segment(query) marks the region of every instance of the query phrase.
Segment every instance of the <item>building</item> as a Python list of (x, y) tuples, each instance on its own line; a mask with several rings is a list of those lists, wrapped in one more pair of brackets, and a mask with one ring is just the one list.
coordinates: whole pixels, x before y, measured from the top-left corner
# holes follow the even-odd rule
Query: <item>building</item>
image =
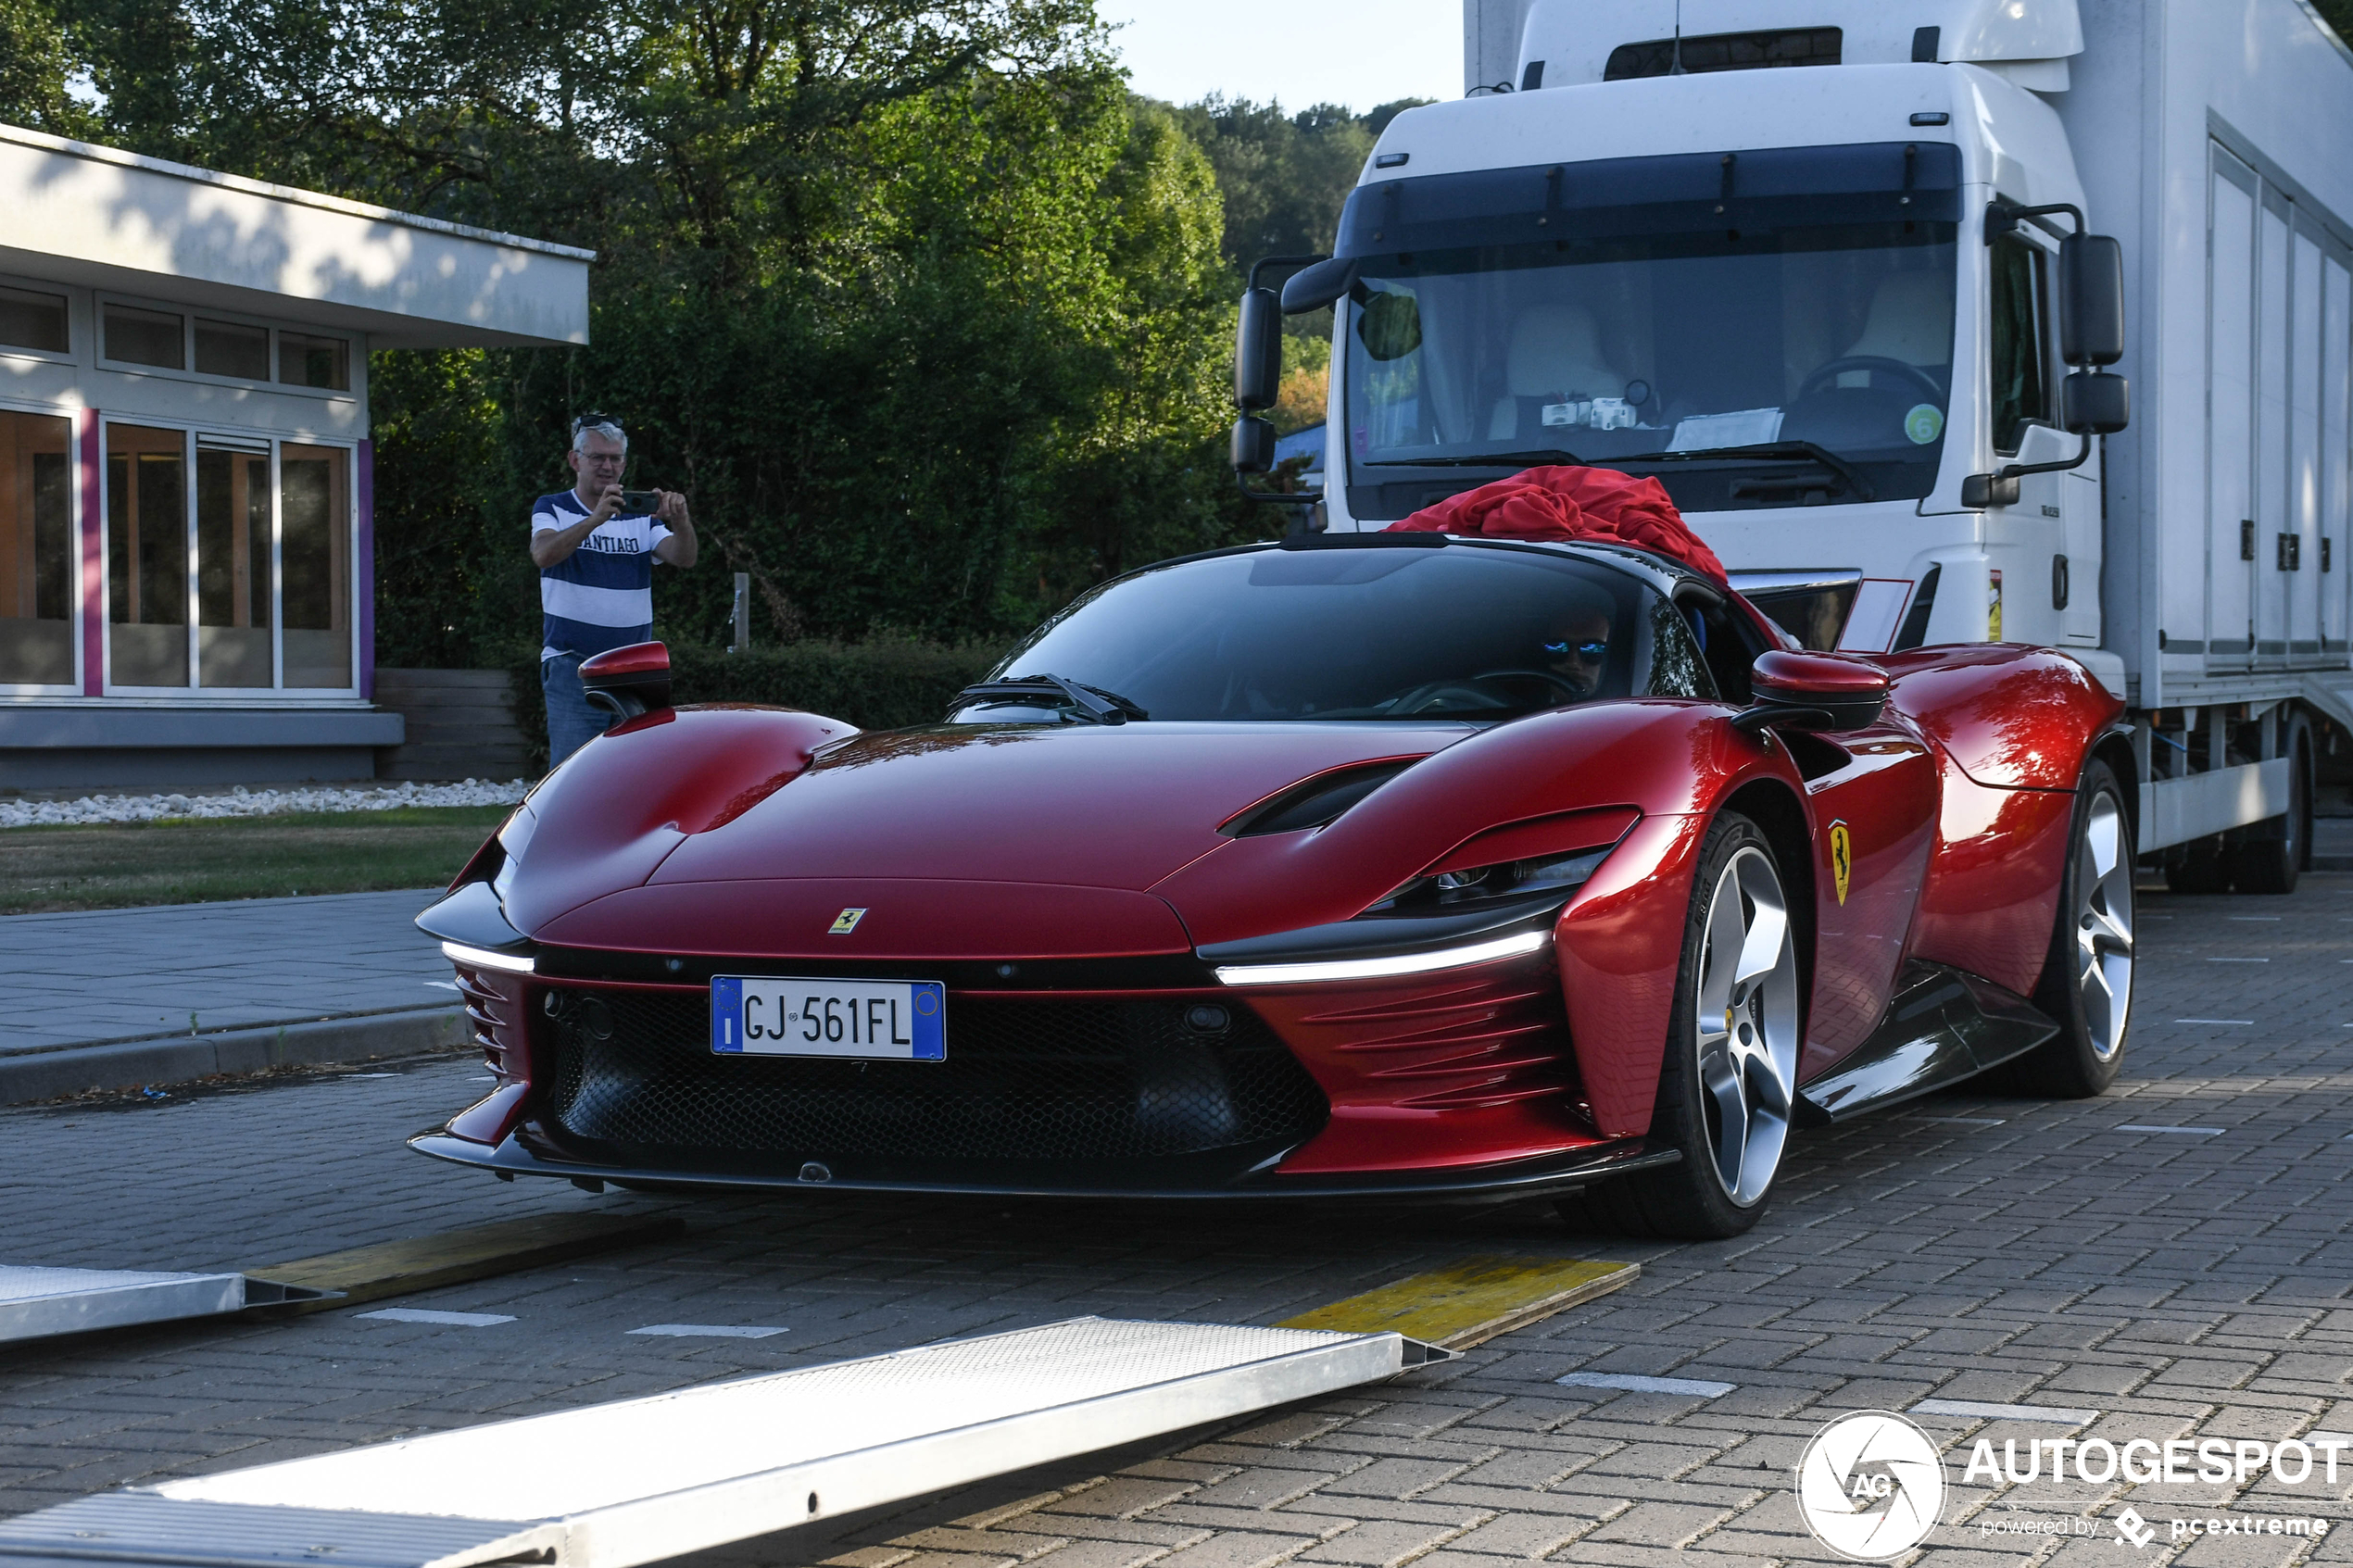
[(587, 341), (587, 252), (0, 127), (0, 790), (371, 777), (374, 748), (402, 740), (401, 717), (372, 707), (373, 553), (367, 355), (377, 348), (579, 345)]

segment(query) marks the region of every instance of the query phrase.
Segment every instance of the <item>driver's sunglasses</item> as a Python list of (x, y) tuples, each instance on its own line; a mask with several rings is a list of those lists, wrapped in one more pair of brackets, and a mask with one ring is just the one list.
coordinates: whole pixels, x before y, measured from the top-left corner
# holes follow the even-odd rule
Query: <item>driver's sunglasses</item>
[(1546, 653), (1556, 658), (1567, 656), (1573, 651), (1579, 659), (1587, 662), (1596, 662), (1604, 657), (1608, 646), (1605, 640), (1599, 641), (1564, 642), (1548, 643), (1543, 646)]

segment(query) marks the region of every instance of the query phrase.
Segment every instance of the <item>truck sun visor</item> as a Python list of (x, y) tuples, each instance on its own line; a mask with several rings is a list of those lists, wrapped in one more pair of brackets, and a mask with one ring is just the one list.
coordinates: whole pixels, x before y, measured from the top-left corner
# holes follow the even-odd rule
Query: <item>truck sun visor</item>
[(1401, 178), (1362, 184), (1349, 195), (1340, 221), (1333, 272), (1348, 258), (1411, 251), (1700, 231), (1900, 221), (1954, 222), (1961, 217), (1959, 151), (1950, 142), (1920, 141), (1667, 155)]

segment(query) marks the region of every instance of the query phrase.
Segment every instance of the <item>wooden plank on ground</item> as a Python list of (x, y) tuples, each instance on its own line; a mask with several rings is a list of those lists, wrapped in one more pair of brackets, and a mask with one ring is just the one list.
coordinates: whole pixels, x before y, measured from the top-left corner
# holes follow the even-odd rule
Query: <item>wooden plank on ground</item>
[(1415, 1339), (1458, 1351), (1629, 1285), (1641, 1274), (1639, 1263), (1545, 1258), (1482, 1256), (1408, 1278), (1290, 1318), (1274, 1326), (1358, 1333), (1394, 1331)]
[(685, 1220), (672, 1215), (613, 1215), (577, 1212), (500, 1221), (438, 1235), (410, 1237), (315, 1257), (245, 1268), (251, 1277), (342, 1293), (339, 1298), (267, 1306), (254, 1310), (276, 1316), (343, 1307), (542, 1266), (596, 1253), (672, 1237), (685, 1233)]

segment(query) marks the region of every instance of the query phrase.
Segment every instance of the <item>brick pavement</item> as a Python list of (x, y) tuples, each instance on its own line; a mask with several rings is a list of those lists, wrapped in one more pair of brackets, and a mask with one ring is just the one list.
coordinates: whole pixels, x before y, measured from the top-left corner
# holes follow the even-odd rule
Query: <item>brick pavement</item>
[[(273, 1324), (189, 1325), (0, 1353), (0, 1512), (24, 1510), (120, 1483), (227, 1467), (1083, 1313), (1265, 1322), (1473, 1252), (1573, 1252), (1644, 1261), (1639, 1285), (1380, 1387), (1115, 1455), (1099, 1456), (697, 1557), (697, 1568), (1364, 1568), (1830, 1561), (1799, 1522), (1789, 1475), (1806, 1437), (1838, 1411), (1938, 1399), (2095, 1410), (2092, 1426), (1919, 1414), (1948, 1452), (1954, 1496), (1921, 1560), (1939, 1564), (2176, 1562), (2187, 1565), (2353, 1562), (2353, 1453), (2333, 1485), (1963, 1484), (1970, 1444), (2069, 1436), (2276, 1438), (2353, 1424), (2353, 1241), (2344, 1178), (2353, 1160), (2353, 877), (2322, 876), (2290, 899), (2145, 899), (2141, 993), (2126, 1081), (2102, 1100), (2057, 1105), (1966, 1093), (1804, 1138), (1758, 1230), (1726, 1245), (1661, 1246), (1565, 1235), (1548, 1209), (1205, 1210), (851, 1197), (662, 1199), (489, 1180), (407, 1155), (396, 1138), (461, 1102), (477, 1070), (453, 1063), (128, 1108), (0, 1112), (0, 1250), (9, 1261), (132, 1267), (230, 1267), (539, 1210), (675, 1208), (693, 1222), (681, 1242), (431, 1293), (403, 1304), (515, 1315), (488, 1329), (394, 1323), (335, 1311)], [(2166, 1522), (2221, 1510), (2342, 1521), (2339, 1534), (2171, 1542)], [(1570, 1370), (1733, 1384), (1720, 1398), (1558, 1386)], [(786, 1326), (762, 1340), (628, 1336), (629, 1327), (677, 1322)], [(1987, 1527), (2096, 1514), (2100, 1536), (2052, 1540)], [(2108, 1523), (2128, 1501), (2161, 1529), (2145, 1551), (2121, 1546)]]
[(450, 978), (434, 943), (412, 926), (413, 916), (435, 896), (430, 889), (0, 917), (0, 945), (10, 960), (0, 978), (0, 1055), (89, 1043), (144, 1038), (455, 1004)]

